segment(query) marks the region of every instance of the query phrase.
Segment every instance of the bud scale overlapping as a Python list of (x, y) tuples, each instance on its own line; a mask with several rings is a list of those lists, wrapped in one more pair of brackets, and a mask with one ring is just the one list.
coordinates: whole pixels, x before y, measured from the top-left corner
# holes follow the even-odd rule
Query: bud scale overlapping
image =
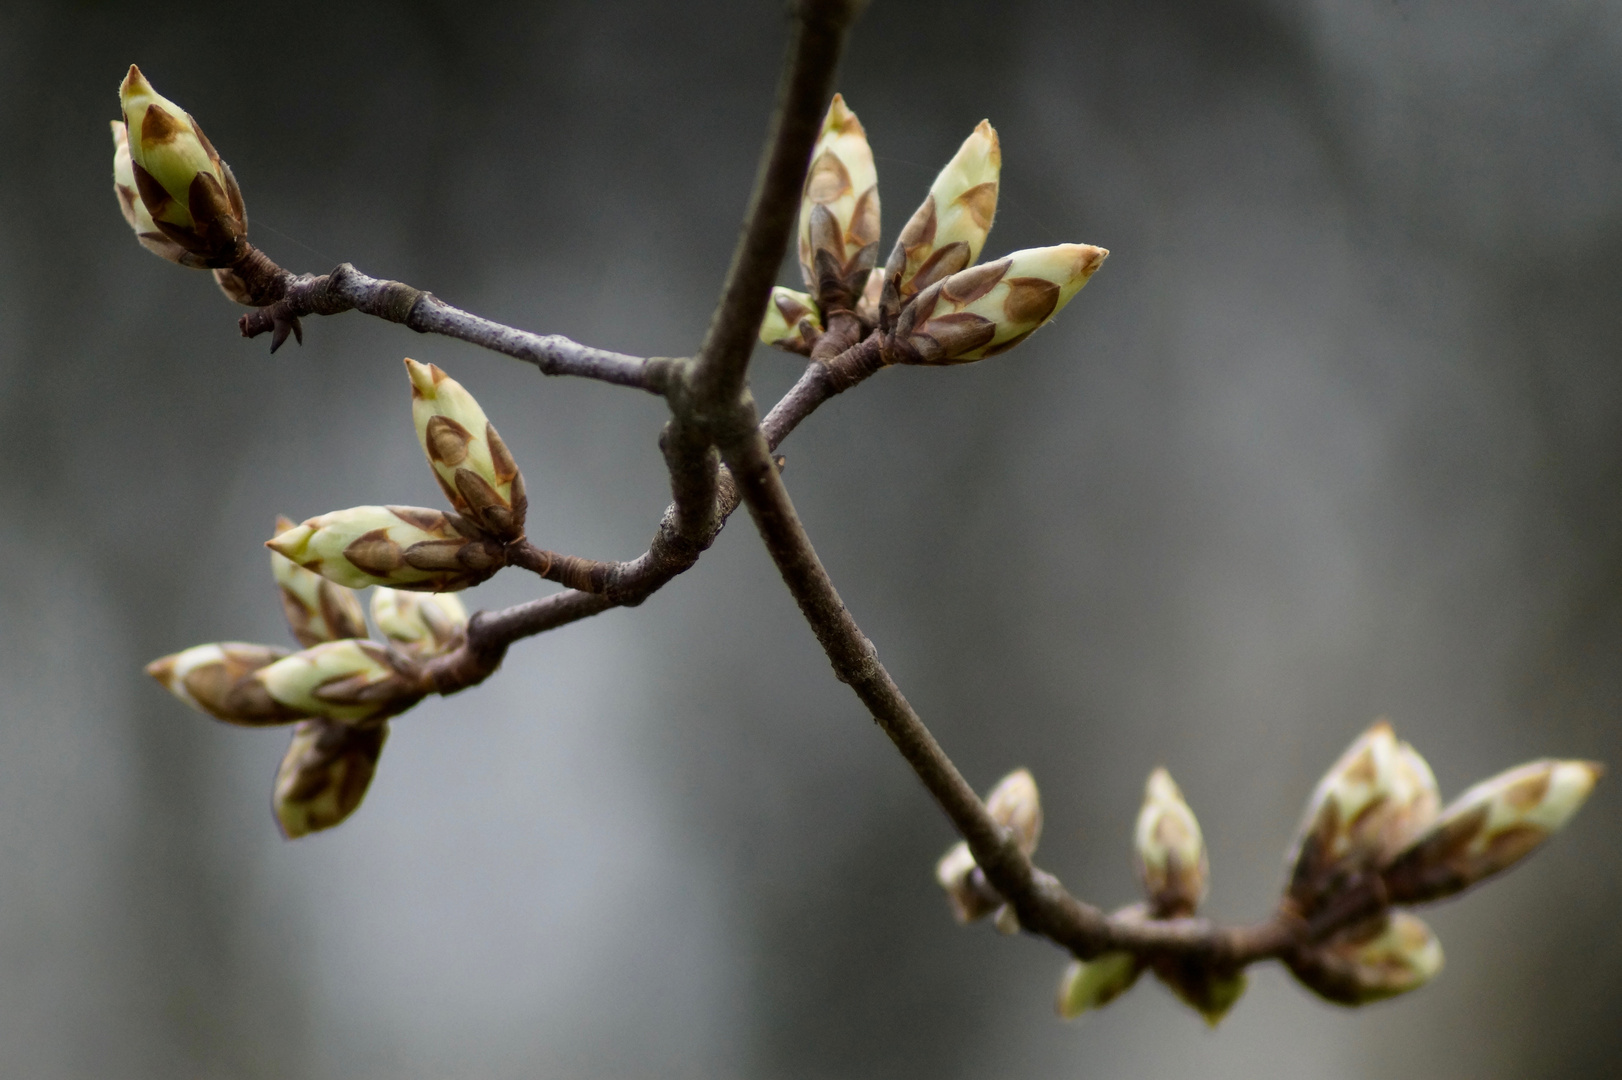
[(405, 359), (412, 390), (412, 412), (417, 434), (440, 486), (458, 513), (492, 536), (508, 541), (523, 537), (527, 505), (523, 481), (515, 461), (474, 397), (436, 366)]

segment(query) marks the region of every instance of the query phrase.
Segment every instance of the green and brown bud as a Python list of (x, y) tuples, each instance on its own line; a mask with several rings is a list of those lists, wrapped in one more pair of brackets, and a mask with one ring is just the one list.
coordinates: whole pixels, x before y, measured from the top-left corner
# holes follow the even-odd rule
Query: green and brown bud
[(995, 355), (1014, 347), (1049, 320), (1081, 289), (1107, 256), (1107, 250), (1082, 243), (1019, 251), (993, 262), (963, 270), (923, 290), (902, 312), (894, 334), (887, 343), (886, 359), (891, 362), (931, 364), (964, 363)]
[(1156, 960), (1152, 966), (1156, 977), (1181, 1000), (1200, 1014), (1209, 1027), (1215, 1028), (1244, 993), (1249, 983), (1244, 970), (1220, 970), (1197, 962), (1166, 956)]
[(248, 252), (246, 210), (235, 179), (193, 118), (176, 104), (158, 94), (133, 64), (120, 89), (134, 187), (156, 230), (183, 252), (175, 261), (191, 267), (228, 267), (242, 259)]
[(1027, 769), (1019, 769), (1005, 776), (987, 796), (986, 807), (993, 819), (1011, 831), (1020, 850), (1028, 857), (1035, 852), (1041, 834), (1042, 818), (1038, 790), (1033, 777)]
[(1144, 887), (1151, 915), (1156, 918), (1175, 918), (1193, 915), (1206, 894), (1208, 881), (1208, 859), (1199, 824), (1178, 787), (1164, 768), (1156, 768), (1147, 781), (1144, 802), (1136, 823), (1135, 844), (1140, 879)]
[(1130, 952), (1121, 951), (1105, 953), (1089, 961), (1074, 960), (1067, 967), (1058, 989), (1056, 1008), (1061, 1018), (1072, 1019), (1089, 1010), (1101, 1009), (1122, 995), (1134, 985), (1143, 969), (1143, 964)]
[(372, 619), (381, 633), (407, 653), (418, 658), (440, 654), (458, 645), (464, 640), (468, 614), (460, 599), (451, 593), (431, 594), (406, 592), (380, 587), (373, 591), (371, 602)]
[(937, 863), (935, 874), (937, 882), (945, 891), (955, 919), (961, 924), (967, 924), (985, 917), (1002, 906), (1001, 898), (984, 878), (966, 842), (959, 841)]
[(1324, 943), (1287, 957), (1288, 966), (1297, 979), (1324, 999), (1343, 1005), (1358, 1006), (1402, 994), (1425, 984), (1441, 970), (1444, 960), (1441, 945), (1429, 927), (1419, 918), (1405, 911), (1395, 910), (1339, 934)]
[(1437, 819), (1385, 868), (1382, 877), (1391, 902), (1407, 904), (1434, 901), (1458, 892), (1515, 864), (1565, 825), (1586, 800), (1604, 769), (1598, 762), (1546, 760), (1521, 765), (1471, 787), (1446, 808)]
[[(958, 842), (936, 864), (936, 880), (945, 891), (957, 922), (967, 924), (997, 911), (999, 928), (1008, 933), (1017, 931), (1018, 923), (1012, 911), (1004, 905), (1001, 897), (988, 883), (965, 842)], [(1028, 856), (1036, 850), (1042, 826), (1042, 818), (1037, 787), (1028, 770), (1019, 769), (1000, 780), (986, 798), (987, 811), (999, 824), (1009, 829), (1018, 847)]]
[(884, 269), (892, 303), (903, 305), (925, 288), (973, 265), (979, 256), (995, 217), (1001, 162), (999, 139), (987, 120), (981, 122), (937, 177), (924, 201), (903, 229)]
[(315, 718), (295, 727), (292, 742), (277, 772), (273, 796), (273, 810), (286, 838), (293, 839), (340, 824), (359, 806), (373, 776), (388, 730), (386, 722), (362, 728)]
[(523, 537), (527, 504), (522, 477), (512, 456), (472, 394), (435, 365), (405, 360), (412, 389), (412, 412), (417, 434), (440, 486), (456, 510), (475, 525), (503, 541)]
[(381, 719), (403, 712), (425, 697), (426, 690), (406, 659), (397, 660), (384, 646), (364, 639), (347, 639), (324, 643), (282, 658), (254, 674), (272, 698), (302, 716), (324, 718), (351, 724)]
[[(270, 556), (273, 574), (290, 630), (300, 645), (307, 647), (326, 641), (367, 636), (366, 624), (359, 600), (353, 591), (300, 566), (274, 550)], [(275, 525), (278, 536), (296, 527), (290, 519), (278, 517)]]
[(774, 287), (759, 333), (762, 342), (788, 351), (808, 355), (817, 337), (824, 329), (816, 302), (810, 295), (781, 287)]
[(340, 585), (356, 589), (378, 584), (411, 591), (440, 592), (461, 590), (486, 580), (505, 563), (504, 548), (456, 515), (425, 508), (393, 506), (362, 506), (320, 515), (284, 531), (266, 542), (266, 546), (302, 567)]
[(228, 642), (196, 646), (147, 664), (146, 672), (182, 701), (222, 721), (247, 726), (262, 726), (286, 723), (310, 715), (275, 700), (255, 676), (259, 671), (287, 656), (287, 650), (262, 645)]
[(1310, 914), (1330, 895), (1362, 876), (1379, 870), (1435, 819), (1440, 801), (1434, 776), (1422, 757), (1407, 744), (1398, 742), (1388, 721), (1380, 720), (1359, 737), (1319, 782), (1305, 811), (1289, 859), (1292, 868), (1288, 896), (1300, 914)]
[(158, 229), (137, 190), (124, 121), (110, 121), (115, 150), (114, 165), (115, 192), (122, 214), (143, 247), (169, 261), (184, 265), (188, 252)]
[(875, 164), (862, 125), (840, 95), (835, 94), (813, 151), (803, 191), (798, 228), (798, 253), (804, 279), (813, 294), (838, 307), (852, 307), (875, 263), (880, 232), (880, 208)]

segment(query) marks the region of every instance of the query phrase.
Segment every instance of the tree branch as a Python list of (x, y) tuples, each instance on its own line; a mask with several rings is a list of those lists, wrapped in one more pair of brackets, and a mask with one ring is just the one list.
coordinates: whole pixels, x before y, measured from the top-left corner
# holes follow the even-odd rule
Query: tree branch
[(238, 323), (244, 338), (274, 331), (273, 352), (291, 331), (302, 340), (298, 319), (307, 315), (332, 315), (353, 309), (425, 333), (432, 333), (460, 340), (536, 365), (543, 374), (581, 376), (663, 395), (676, 362), (663, 358), (640, 358), (582, 345), (560, 335), (539, 335), (500, 324), (449, 305), (430, 294), (400, 282), (373, 278), (344, 263), (325, 275), (294, 276), (275, 267), (271, 285), (257, 289), (258, 297), (279, 296), (274, 302), (242, 316)]

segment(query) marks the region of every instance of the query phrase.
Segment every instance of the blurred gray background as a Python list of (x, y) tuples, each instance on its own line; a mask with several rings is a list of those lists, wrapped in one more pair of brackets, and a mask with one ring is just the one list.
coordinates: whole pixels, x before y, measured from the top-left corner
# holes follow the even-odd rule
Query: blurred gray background
[[(582, 555), (622, 559), (641, 551), (666, 500), (654, 398), (574, 381), (353, 314), (307, 322), (304, 348), (243, 341), (211, 281), (139, 250), (111, 197), (108, 127), (130, 61), (197, 116), (242, 180), (258, 244), (298, 271), (349, 260), (500, 320), (638, 354), (689, 353), (701, 338), (750, 185), (784, 39), (781, 3), (596, 2), (589, 4), (8, 4), (0, 15), (0, 191), (11, 210), (0, 251), (0, 730), (0, 1075), (32, 1078), (863, 1077), (1564, 1077), (1608, 1074), (1622, 1049), (1622, 800), (1613, 776), (1566, 834), (1511, 877), (1429, 914), (1448, 952), (1446, 972), (1413, 997), (1351, 1013), (1318, 1002), (1271, 966), (1216, 1033), (1150, 982), (1105, 1012), (1062, 1025), (1050, 1001), (1065, 959), (1047, 944), (954, 927), (930, 876), (950, 829), (826, 664), (742, 517), (697, 568), (646, 603), (515, 646), (496, 680), (400, 718), (365, 806), (339, 831), (285, 844), (267, 809), (285, 733), (232, 730), (187, 710), (140, 674), (146, 660), (206, 640), (286, 641), (261, 545), (273, 520), (373, 502), (438, 504), (410, 425), (402, 355), (442, 364), (480, 396), (526, 470), (537, 542)], [(1049, 820), (1040, 859), (1083, 896), (1109, 906), (1133, 899), (1128, 839), (1144, 776), (1164, 762), (1201, 816), (1213, 855), (1212, 914), (1233, 921), (1264, 916), (1282, 880), (1281, 854), (1312, 782), (1352, 737), (1382, 714), (1429, 757), (1447, 794), (1515, 762), (1546, 755), (1622, 758), (1622, 8), (1602, 0), (875, 3), (859, 26), (839, 82), (876, 148), (888, 242), (966, 132), (989, 116), (1004, 142), (1003, 203), (987, 252), (1072, 240), (1109, 246), (1111, 261), (1053, 326), (1007, 357), (957, 370), (892, 370), (826, 407), (786, 444), (791, 491), (844, 596), (943, 743), (979, 788), (1020, 764), (1036, 770)], [(473, 606), (510, 604), (550, 588), (513, 572), (469, 594)], [(767, 403), (793, 380), (798, 360), (762, 349), (752, 382)]]

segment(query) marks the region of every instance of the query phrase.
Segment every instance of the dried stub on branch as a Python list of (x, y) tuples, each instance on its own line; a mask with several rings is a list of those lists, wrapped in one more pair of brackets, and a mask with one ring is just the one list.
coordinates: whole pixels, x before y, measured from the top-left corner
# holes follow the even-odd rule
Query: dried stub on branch
[[(246, 209), (235, 178), (195, 121), (184, 109), (158, 94), (133, 64), (120, 89), (126, 136), (121, 147), (115, 130), (115, 182), (124, 213), (145, 247), (172, 261), (195, 268), (226, 268), (240, 261), (248, 253)], [(128, 197), (122, 175), (121, 155), (129, 158), (129, 176), (135, 199)], [(138, 200), (145, 216), (135, 209)]]
[[(936, 879), (946, 893), (954, 915), (959, 923), (968, 924), (996, 911), (1005, 924), (1013, 916), (1000, 914), (1005, 908), (1001, 898), (985, 879), (966, 843), (959, 841), (937, 862)], [(1029, 770), (1020, 769), (1005, 776), (986, 797), (987, 812), (1002, 826), (1010, 830), (1018, 847), (1028, 857), (1036, 850), (1042, 827), (1039, 791)]]

